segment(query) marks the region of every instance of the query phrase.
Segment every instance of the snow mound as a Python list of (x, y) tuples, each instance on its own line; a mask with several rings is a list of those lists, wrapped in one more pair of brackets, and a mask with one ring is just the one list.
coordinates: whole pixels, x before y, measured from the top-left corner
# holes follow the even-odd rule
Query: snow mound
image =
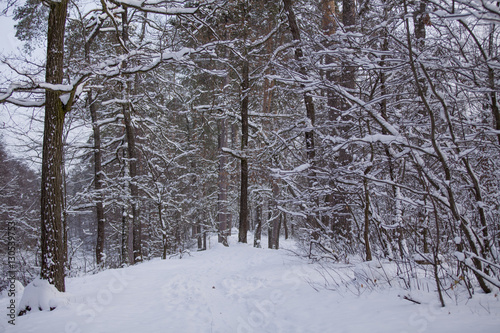
[(46, 280), (37, 278), (25, 287), (24, 290), (23, 295), (19, 304), (19, 308), (21, 312), (25, 310), (29, 311), (33, 309), (38, 309), (41, 311), (47, 311), (52, 310), (61, 305), (64, 305), (68, 303), (67, 298)]

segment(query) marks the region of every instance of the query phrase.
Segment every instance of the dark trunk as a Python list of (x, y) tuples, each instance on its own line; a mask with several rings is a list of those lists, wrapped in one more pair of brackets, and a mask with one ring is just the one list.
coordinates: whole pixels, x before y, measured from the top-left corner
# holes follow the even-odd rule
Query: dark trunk
[[(129, 166), (129, 172), (130, 180), (129, 185), (131, 197), (132, 225), (132, 239), (133, 261), (134, 264), (142, 261), (141, 234), (141, 222), (139, 216), (139, 191), (137, 181), (138, 172), (137, 167), (138, 159), (136, 145), (136, 136), (135, 129), (132, 123), (131, 114), (131, 106), (124, 104), (122, 108), (126, 132), (127, 144), (127, 150)], [(127, 6), (123, 6), (122, 17), (122, 40), (125, 47), (127, 46), (129, 37), (128, 30), (129, 26)], [(129, 95), (127, 80), (123, 78), (124, 82), (124, 97)]]
[(425, 26), (427, 21), (428, 23), (429, 17), (426, 11), (426, 5), (425, 1), (421, 1), (417, 6), (416, 10), (414, 12), (414, 31), (416, 42), (416, 47), (418, 50), (422, 50), (425, 44), (426, 32)]
[(283, 214), (283, 218), (284, 234), (285, 240), (289, 238), (289, 234), (287, 220), (287, 215), (285, 214)]
[(268, 241), (268, 248), (271, 249), (273, 248), (273, 231), (274, 221), (272, 218), (272, 211), (270, 210), (269, 209), (267, 219), (267, 223), (268, 229), (267, 227)]
[(94, 185), (96, 193), (95, 201), (96, 205), (97, 231), (96, 256), (96, 261), (98, 266), (103, 265), (104, 251), (105, 229), (105, 222), (103, 198), (104, 178), (102, 167), (102, 156), (101, 147), (100, 128), (97, 122), (98, 121), (97, 114), (97, 102), (92, 96), (92, 91), (89, 91), (88, 100), (89, 107), (92, 119), (93, 127), (94, 149)]
[(262, 221), (262, 207), (261, 205), (257, 205), (256, 210), (256, 214), (257, 224), (254, 237), (254, 247), (259, 248), (261, 248), (261, 241)]
[[(278, 185), (274, 180), (271, 185), (272, 189), (273, 196), (272, 200), (272, 204), (269, 205), (270, 211), (269, 215), (270, 220), (268, 223), (269, 227), (268, 236), (268, 247), (271, 249), (279, 249), (279, 237), (281, 225), (281, 213), (277, 213), (279, 212), (277, 208), (278, 205), (277, 202), (280, 190)], [(274, 213), (276, 215), (273, 217)]]
[(135, 129), (132, 123), (131, 116), (128, 105), (124, 105), (123, 108), (124, 121), (126, 129), (127, 144), (127, 148), (129, 167), (130, 182), (129, 183), (131, 198), (132, 221), (133, 247), (133, 253), (134, 263), (141, 262), (142, 260), (141, 237), (141, 222), (139, 216), (139, 191), (137, 181), (137, 158)]
[[(297, 42), (301, 42), (300, 32), (292, 5), (292, 0), (283, 0), (284, 4), (284, 9), (287, 14), (289, 25), (293, 40)], [(315, 120), (315, 110), (312, 97), (309, 92), (304, 90), (303, 97), (306, 109), (306, 115), (311, 127), (314, 126)], [(308, 162), (312, 164), (315, 158), (314, 130), (310, 130), (305, 132), (306, 153)], [(295, 59), (300, 63), (303, 58), (303, 52), (300, 46), (295, 49)], [(305, 76), (307, 72), (306, 68), (301, 63), (299, 70), (300, 74)], [(300, 84), (301, 89), (305, 89), (305, 84)]]
[[(305, 91), (305, 84), (300, 84), (300, 87), (303, 91), (303, 98), (306, 110), (306, 116), (310, 124), (307, 125), (312, 129), (306, 131), (304, 135), (305, 137), (306, 156), (308, 164), (315, 165), (316, 152), (314, 136), (314, 132), (313, 128), (315, 124), (315, 109), (313, 99), (309, 91)], [(292, 38), (295, 42), (300, 43), (301, 41), (300, 31), (298, 26), (297, 21), (292, 5), (292, 0), (283, 0), (285, 13), (287, 13), (288, 21)], [(300, 65), (299, 72), (302, 76), (307, 77), (307, 70), (303, 63), (303, 51), (300, 45), (295, 50), (295, 58)], [(315, 228), (315, 229), (319, 227), (315, 217), (312, 212), (307, 212), (307, 223)], [(308, 179), (310, 185), (315, 182), (316, 176), (314, 168), (310, 168)]]
[[(354, 0), (343, 0), (342, 22), (347, 32), (353, 32), (355, 28), (356, 18), (356, 8)], [(343, 64), (342, 69), (342, 75), (341, 79), (342, 85), (346, 88), (351, 89), (355, 89), (355, 66), (351, 66), (348, 64)], [(343, 110), (347, 109), (347, 105), (343, 102), (342, 108)]]
[(198, 251), (204, 250), (203, 249), (203, 245), (202, 232), (202, 228), (200, 224), (199, 223), (196, 227), (196, 235), (197, 239)]
[(364, 184), (365, 196), (364, 219), (364, 228), (363, 237), (365, 245), (365, 249), (366, 261), (370, 261), (372, 260), (372, 256), (369, 238), (369, 234), (370, 230), (369, 228), (370, 220), (370, 200), (368, 180), (365, 178), (363, 182)]
[(129, 263), (129, 245), (128, 247), (129, 239), (129, 232), (128, 213), (126, 209), (127, 208), (123, 208), (122, 213), (122, 220), (121, 241), (121, 265), (125, 265)]
[[(42, 253), (41, 278), (47, 280), (60, 291), (65, 292), (64, 255), (62, 212), (62, 164), (63, 144), (62, 140), (64, 119), (66, 110), (60, 98), (61, 93), (47, 90), (46, 94), (42, 166), (41, 203), (41, 247)], [(68, 0), (62, 0), (58, 2), (50, 2), (50, 10), (48, 23), (47, 42), (46, 77), (46, 82), (53, 84), (62, 84), (63, 74), (64, 37)]]
[[(346, 137), (350, 127), (349, 123), (352, 119), (343, 113), (349, 109), (349, 104), (345, 98), (331, 89), (326, 90), (327, 97), (328, 115), (329, 122), (332, 128), (333, 136)], [(332, 214), (326, 217), (326, 224), (332, 226), (332, 230), (337, 233), (342, 233), (349, 229), (348, 217), (351, 216), (346, 204), (347, 200), (345, 194), (340, 191), (326, 196), (325, 201), (331, 208)], [(346, 89), (347, 92), (352, 92), (355, 87), (355, 67), (346, 62), (341, 62), (341, 73), (330, 70), (325, 73), (326, 80), (332, 85), (339, 85)], [(347, 32), (353, 32), (355, 27), (356, 11), (354, 0), (343, 0), (342, 17), (342, 22), (344, 27)], [(331, 8), (334, 4), (325, 7), (329, 10), (323, 13), (324, 29), (326, 34), (332, 34), (336, 32), (334, 18), (335, 8)], [(331, 161), (328, 167), (334, 170), (340, 167), (345, 166), (351, 161), (351, 154), (345, 149), (340, 149), (335, 159)], [(325, 64), (332, 64), (337, 60), (329, 56), (325, 56)]]
[(282, 214), (279, 214), (277, 218), (273, 227), (273, 248), (275, 249), (279, 249), (279, 237), (281, 229), (282, 219)]
[[(239, 228), (239, 242), (243, 243), (247, 243), (248, 221), (248, 161), (245, 155), (243, 156), (240, 163), (241, 171), (240, 206), (240, 213), (239, 217), (240, 221)], [(241, 148), (242, 154), (246, 154), (246, 148), (248, 144), (248, 132), (249, 128), (248, 119), (248, 104), (249, 100), (248, 95), (249, 91), (249, 67), (248, 60), (245, 59), (243, 63), (242, 76), (242, 82), (241, 87), (242, 91), (241, 110), (242, 133), (241, 142)]]

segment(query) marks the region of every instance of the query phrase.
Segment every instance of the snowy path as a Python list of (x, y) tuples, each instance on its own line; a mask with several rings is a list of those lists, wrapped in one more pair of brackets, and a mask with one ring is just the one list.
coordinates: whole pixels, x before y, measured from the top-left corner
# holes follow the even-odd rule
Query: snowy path
[[(323, 283), (323, 279), (314, 266), (291, 256), (284, 250), (255, 249), (248, 245), (237, 244), (233, 242), (230, 248), (212, 244), (213, 248), (208, 251), (195, 253), (182, 259), (155, 260), (139, 265), (117, 270), (109, 270), (96, 275), (70, 279), (66, 282), (70, 303), (51, 312), (33, 312), (26, 316), (16, 318), (16, 326), (0, 324), (0, 332), (45, 333), (111, 333), (170, 332), (174, 333), (279, 332), (385, 332), (500, 332), (500, 301), (492, 296), (481, 295), (477, 305), (451, 305), (442, 310), (433, 303), (416, 305), (397, 297), (398, 290), (390, 290), (363, 293), (360, 297), (348, 292), (339, 293), (322, 289), (317, 291), (311, 287), (310, 282)], [(0, 303), (3, 309), (6, 300), (1, 298)]]

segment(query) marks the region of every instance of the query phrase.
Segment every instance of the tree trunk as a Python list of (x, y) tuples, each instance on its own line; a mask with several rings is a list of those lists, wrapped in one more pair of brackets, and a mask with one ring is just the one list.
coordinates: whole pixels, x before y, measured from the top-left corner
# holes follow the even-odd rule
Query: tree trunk
[(426, 31), (425, 27), (426, 23), (429, 18), (428, 14), (426, 14), (426, 2), (421, 0), (414, 12), (414, 20), (413, 18), (414, 26), (414, 32), (416, 41), (416, 45), (417, 49), (421, 51), (425, 45)]
[(285, 214), (283, 214), (283, 218), (284, 234), (285, 239), (286, 241), (289, 237), (289, 234), (287, 220), (287, 215)]
[(219, 136), (219, 176), (218, 183), (219, 187), (218, 202), (218, 242), (223, 244), (225, 246), (229, 246), (227, 241), (229, 225), (228, 224), (227, 202), (228, 182), (228, 176), (226, 168), (227, 162), (227, 155), (221, 150), (225, 147), (227, 147), (227, 134), (226, 123), (225, 119), (221, 119), (219, 125), (220, 129)]
[(364, 219), (364, 226), (363, 237), (365, 245), (365, 249), (366, 261), (370, 261), (372, 260), (372, 256), (369, 238), (369, 234), (370, 228), (369, 229), (370, 215), (370, 198), (368, 181), (366, 178), (363, 180), (365, 196)]
[(202, 228), (200, 224), (198, 223), (196, 226), (196, 233), (197, 241), (198, 251), (204, 250), (203, 249), (203, 245), (202, 232)]
[[(127, 146), (128, 159), (129, 163), (129, 172), (130, 180), (129, 185), (131, 197), (132, 223), (132, 238), (133, 260), (134, 264), (142, 261), (143, 260), (142, 256), (141, 223), (139, 216), (139, 192), (137, 182), (138, 173), (137, 168), (138, 159), (136, 145), (136, 136), (135, 129), (132, 123), (130, 105), (124, 104), (122, 108), (124, 118), (124, 122), (126, 130)], [(127, 6), (123, 6), (122, 16), (122, 39), (125, 47), (128, 43), (129, 36), (128, 31), (129, 26)], [(126, 78), (122, 78), (124, 86), (123, 93), (125, 97), (129, 94)]]
[(281, 227), (282, 218), (282, 214), (280, 213), (279, 212), (278, 216), (273, 219), (272, 224), (273, 222), (272, 233), (271, 237), (272, 239), (272, 249), (279, 249), (279, 238)]
[(256, 210), (256, 214), (257, 224), (254, 237), (254, 247), (259, 248), (261, 248), (261, 241), (262, 221), (262, 206), (258, 204), (257, 205)]
[[(47, 90), (46, 94), (42, 166), (41, 203), (41, 247), (42, 253), (41, 278), (47, 280), (60, 291), (65, 292), (64, 269), (64, 252), (62, 216), (62, 163), (63, 145), (62, 140), (64, 119), (66, 110), (60, 98), (61, 93)], [(52, 84), (62, 84), (63, 75), (64, 38), (68, 1), (62, 0), (58, 2), (50, 2), (47, 39), (46, 82)]]
[(121, 264), (126, 266), (129, 262), (129, 230), (128, 213), (126, 208), (124, 206), (122, 213), (122, 220), (121, 241)]
[[(248, 161), (246, 156), (243, 156), (240, 163), (241, 173), (240, 204), (240, 213), (239, 217), (240, 221), (239, 228), (239, 242), (243, 243), (247, 243), (248, 221)], [(242, 91), (241, 110), (242, 131), (241, 144), (242, 155), (246, 153), (246, 148), (248, 144), (248, 132), (249, 128), (248, 119), (248, 106), (249, 100), (248, 95), (249, 91), (249, 64), (247, 59), (243, 60), (242, 81), (241, 87)]]
[[(356, 18), (356, 6), (354, 0), (343, 0), (342, 22), (347, 32), (353, 32), (355, 28)], [(355, 89), (355, 71), (356, 67), (348, 64), (343, 64), (342, 69), (342, 76), (341, 80), (343, 87), (350, 89)], [(342, 104), (343, 110), (347, 109), (349, 107), (344, 103)]]
[(94, 185), (96, 193), (96, 199), (95, 197), (96, 206), (97, 228), (96, 257), (96, 262), (98, 266), (102, 266), (104, 257), (105, 224), (104, 208), (103, 199), (104, 177), (102, 167), (102, 156), (101, 147), (100, 128), (97, 122), (98, 121), (97, 114), (97, 106), (96, 101), (92, 96), (92, 91), (89, 91), (88, 102), (92, 120), (94, 144)]
[[(332, 132), (334, 136), (345, 136), (349, 129), (348, 123), (350, 119), (343, 114), (349, 107), (345, 98), (329, 88), (326, 92), (327, 98), (328, 114), (328, 118), (332, 128)], [(346, 204), (346, 197), (344, 193), (339, 191), (326, 196), (325, 201), (332, 211), (331, 217), (327, 215), (325, 225), (335, 226), (336, 232), (344, 232), (349, 229), (348, 220), (350, 213)], [(341, 74), (337, 73), (331, 70), (327, 71), (325, 76), (327, 81), (334, 85), (339, 85), (345, 88), (348, 92), (355, 88), (355, 67), (351, 66), (347, 63), (343, 62), (341, 65)], [(323, 8), (323, 29), (327, 35), (335, 34), (336, 30), (335, 14), (336, 12), (335, 3), (331, 1), (324, 1)], [(355, 4), (353, 0), (343, 0), (342, 11), (342, 22), (346, 31), (349, 32), (354, 30), (356, 10)], [(338, 157), (330, 161), (329, 168), (335, 169), (346, 165), (351, 161), (351, 157), (349, 153), (345, 148), (338, 151)], [(328, 55), (325, 58), (325, 64), (331, 64), (336, 60)]]
[(128, 159), (129, 163), (129, 170), (130, 180), (129, 184), (131, 197), (132, 223), (133, 245), (133, 254), (134, 264), (142, 261), (141, 234), (142, 230), (139, 215), (139, 191), (137, 181), (137, 158), (135, 129), (132, 123), (131, 116), (128, 105), (124, 105), (123, 108), (124, 121), (126, 129)]
[[(316, 153), (314, 136), (314, 132), (313, 128), (315, 124), (315, 109), (313, 99), (310, 93), (306, 90), (304, 84), (300, 84), (300, 87), (303, 91), (303, 98), (306, 110), (306, 116), (309, 122), (308, 126), (311, 130), (306, 131), (304, 135), (305, 139), (306, 154), (307, 162), (311, 165), (315, 164)], [(284, 5), (284, 9), (287, 14), (290, 31), (292, 35), (292, 39), (297, 42), (301, 41), (300, 31), (298, 26), (296, 17), (292, 5), (292, 0), (283, 0)], [(302, 76), (307, 77), (307, 71), (305, 67), (302, 63), (303, 57), (303, 51), (300, 46), (295, 49), (295, 58), (300, 65), (299, 72)], [(311, 213), (307, 211), (307, 224), (313, 226), (316, 230), (319, 226), (315, 216)], [(309, 168), (308, 181), (311, 186), (315, 182), (316, 176), (314, 168)]]
[[(273, 198), (272, 199), (272, 204), (269, 205), (269, 218), (271, 219), (268, 223), (269, 227), (268, 230), (268, 247), (271, 249), (279, 249), (279, 237), (281, 225), (281, 213), (277, 213), (279, 212), (277, 208), (277, 202), (279, 194), (279, 187), (276, 181), (273, 180), (271, 185), (272, 189)], [(277, 215), (273, 217), (272, 216), (275, 212)]]
[[(283, 0), (284, 4), (284, 9), (287, 14), (289, 25), (293, 40), (297, 42), (301, 42), (300, 32), (292, 5), (292, 0)], [(310, 127), (314, 126), (315, 120), (315, 110), (312, 96), (305, 90), (305, 85), (301, 83), (300, 87), (303, 91), (303, 97), (306, 110), (306, 115), (310, 123)], [(305, 132), (306, 151), (308, 163), (313, 164), (315, 157), (314, 130), (310, 130)], [(295, 59), (300, 63), (303, 59), (303, 52), (301, 47), (297, 47), (295, 51)], [(299, 73), (305, 76), (307, 73), (306, 68), (301, 64), (299, 69)]]
[[(335, 1), (323, 0), (322, 3), (322, 30), (325, 35), (329, 36), (335, 34), (337, 28), (337, 24), (335, 19), (337, 10)], [(339, 134), (337, 127), (332, 125), (341, 117), (341, 103), (339, 98), (332, 89), (326, 89), (327, 105), (327, 112), (328, 120), (336, 136)], [(339, 196), (336, 196), (332, 193), (326, 195), (324, 200), (325, 204), (333, 213), (322, 216), (322, 222), (325, 227), (330, 227), (332, 231), (335, 230), (335, 226), (342, 222), (338, 214), (336, 216), (333, 212), (333, 207), (336, 201), (340, 201), (343, 199)], [(339, 77), (333, 70), (325, 70), (325, 77), (328, 82), (337, 83), (341, 80)], [(328, 53), (324, 58), (325, 65), (331, 64), (334, 60)], [(319, 237), (318, 231), (320, 228), (320, 223), (314, 224), (315, 230), (313, 235), (315, 239)], [(337, 166), (334, 161), (330, 161), (330, 168), (334, 170)], [(345, 154), (345, 149), (343, 149), (338, 153), (342, 158)], [(325, 48), (327, 48), (331, 45), (324, 43)], [(324, 164), (329, 162), (323, 161)]]
[(167, 231), (167, 227), (163, 219), (162, 206), (161, 199), (158, 203), (158, 213), (160, 224), (162, 235), (162, 250), (163, 248), (162, 255), (162, 259), (166, 259), (166, 257), (168, 246)]

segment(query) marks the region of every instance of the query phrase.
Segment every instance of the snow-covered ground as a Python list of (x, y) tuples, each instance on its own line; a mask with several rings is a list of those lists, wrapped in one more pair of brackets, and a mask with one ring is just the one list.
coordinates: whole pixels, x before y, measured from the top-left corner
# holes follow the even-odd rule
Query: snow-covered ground
[[(211, 240), (210, 250), (167, 260), (158, 259), (122, 269), (108, 270), (95, 275), (67, 279), (67, 293), (56, 303), (61, 304), (55, 311), (32, 311), (27, 315), (16, 318), (14, 326), (8, 324), (4, 315), (0, 327), (0, 332), (70, 333), (75, 332), (87, 333), (192, 332), (298, 332), (455, 332), (500, 332), (500, 296), (477, 294), (470, 301), (463, 297), (456, 302), (448, 297), (446, 308), (439, 307), (435, 293), (413, 293), (412, 297), (421, 301), (420, 305), (404, 299), (408, 292), (397, 288), (367, 288), (359, 283), (357, 288), (339, 288), (335, 291), (323, 288), (325, 281), (332, 287), (332, 280), (341, 277), (332, 271), (330, 276), (317, 265), (303, 260), (284, 250), (255, 249), (251, 245), (239, 244), (232, 237), (229, 249)], [(338, 270), (347, 272), (340, 275), (348, 276), (353, 267), (338, 266)], [(5, 311), (9, 301), (4, 295), (0, 300), (1, 308)], [(292, 243), (282, 242), (283, 247), (293, 247)]]

